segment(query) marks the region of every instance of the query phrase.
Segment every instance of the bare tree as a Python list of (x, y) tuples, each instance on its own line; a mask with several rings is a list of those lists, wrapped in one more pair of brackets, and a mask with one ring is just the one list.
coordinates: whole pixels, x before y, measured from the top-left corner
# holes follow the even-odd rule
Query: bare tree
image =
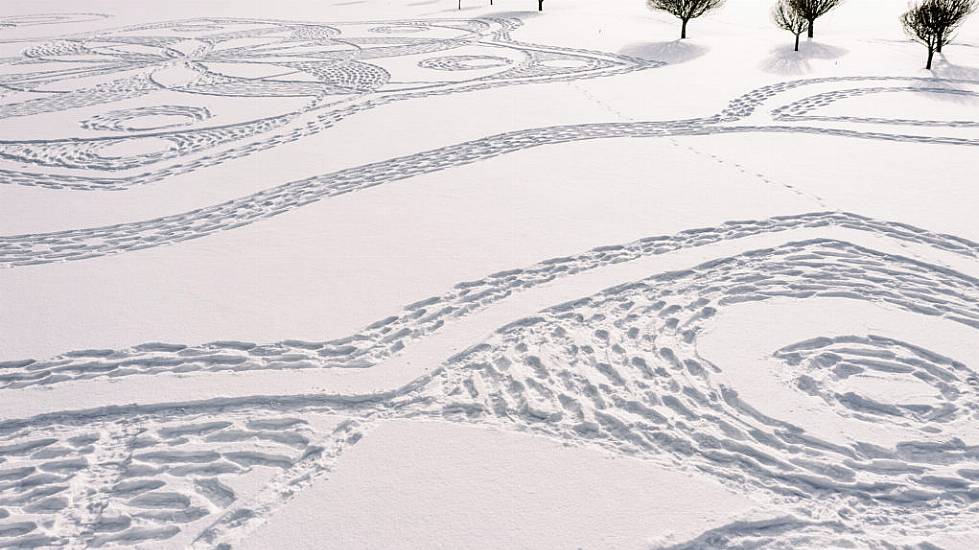
[(791, 0), (779, 0), (772, 10), (772, 19), (777, 26), (794, 34), (795, 38), (795, 46), (794, 51), (799, 51), (800, 35), (809, 28), (809, 24), (805, 17), (793, 7)]
[(724, 0), (647, 0), (650, 7), (657, 10), (665, 11), (679, 18), (682, 22), (681, 35), (681, 39), (687, 38), (687, 25), (690, 20), (699, 17), (712, 10), (719, 7), (723, 4)]
[(942, 0), (933, 2), (939, 6), (938, 11), (939, 22), (937, 47), (936, 51), (941, 54), (943, 46), (951, 42), (954, 37), (954, 33), (968, 15), (975, 11), (977, 7), (975, 0)]
[(976, 9), (976, 0), (925, 0), (901, 16), (902, 23), (907, 33), (915, 40), (925, 45), (928, 49), (928, 55), (926, 69), (931, 70), (935, 52), (941, 52), (943, 46), (951, 42), (955, 31), (959, 27), (966, 17)]
[(822, 16), (840, 4), (843, 0), (790, 0), (791, 7), (801, 15), (808, 22), (808, 37), (813, 39), (814, 33), (814, 23), (816, 19)]
[(544, 0), (538, 0), (538, 5), (539, 11), (543, 11), (543, 4)]

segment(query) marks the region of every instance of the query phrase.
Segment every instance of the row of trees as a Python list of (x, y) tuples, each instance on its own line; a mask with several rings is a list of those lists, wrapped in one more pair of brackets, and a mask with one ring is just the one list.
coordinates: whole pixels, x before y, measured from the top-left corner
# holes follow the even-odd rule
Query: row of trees
[[(931, 70), (934, 53), (942, 53), (942, 47), (950, 43), (955, 32), (969, 14), (976, 10), (978, 0), (920, 0), (901, 17), (902, 24), (911, 38), (925, 45), (928, 49), (927, 69)], [(815, 21), (841, 4), (843, 0), (778, 0), (772, 11), (772, 18), (776, 26), (792, 33), (795, 37), (795, 51), (799, 51), (800, 39), (803, 32), (813, 39)], [(687, 26), (690, 21), (724, 5), (724, 0), (646, 0), (651, 8), (669, 13), (681, 20), (681, 39), (687, 38)]]
[[(780, 0), (772, 13), (777, 25), (794, 33), (798, 39), (802, 32), (808, 31), (808, 36), (812, 39), (815, 20), (821, 17), (840, 4), (843, 0)], [(654, 9), (664, 11), (673, 15), (681, 20), (681, 39), (685, 39), (687, 35), (687, 26), (690, 21), (720, 7), (724, 4), (724, 0), (647, 0), (649, 6)]]
[(778, 0), (772, 12), (772, 18), (777, 26), (794, 34), (795, 38), (795, 51), (799, 51), (800, 35), (807, 31), (809, 39), (814, 37), (814, 26), (815, 20), (824, 15), (839, 5), (842, 0)]

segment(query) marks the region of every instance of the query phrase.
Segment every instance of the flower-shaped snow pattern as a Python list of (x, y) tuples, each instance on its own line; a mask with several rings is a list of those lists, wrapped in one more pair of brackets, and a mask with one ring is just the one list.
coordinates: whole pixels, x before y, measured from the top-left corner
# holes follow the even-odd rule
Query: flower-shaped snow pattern
[(180, 106), (172, 105), (160, 105), (112, 111), (94, 116), (81, 122), (81, 126), (86, 129), (120, 132), (137, 132), (151, 130), (161, 130), (189, 126), (213, 116), (208, 109), (201, 107)]
[(419, 67), (438, 70), (449, 71), (466, 71), (499, 67), (510, 65), (510, 60), (506, 58), (497, 56), (478, 56), (466, 55), (464, 56), (448, 56), (429, 58), (423, 60), (419, 62)]
[[(237, 19), (199, 19), (159, 23), (64, 37), (24, 47), (20, 58), (5, 59), (0, 66), (0, 87), (31, 93), (31, 99), (12, 99), (0, 105), (0, 119), (15, 117), (43, 117), (45, 129), (63, 123), (65, 138), (0, 134), (0, 159), (35, 168), (0, 166), (4, 183), (71, 189), (120, 189), (220, 163), (320, 132), (346, 117), (388, 102), (523, 83), (613, 75), (658, 65), (628, 57), (519, 43), (508, 38), (517, 21), (486, 18), (391, 22), (379, 27), (368, 23), (316, 23)], [(84, 124), (92, 109), (104, 109), (95, 120), (154, 101), (157, 96), (162, 105), (180, 104), (182, 109), (208, 109), (214, 116), (207, 124), (173, 128), (164, 126), (121, 135), (101, 125)], [(507, 52), (506, 64), (468, 80), (442, 81), (437, 72), (418, 71), (389, 75), (390, 59), (435, 54), (461, 48), (467, 51)], [(158, 150), (146, 155), (134, 142), (147, 137), (162, 142)], [(115, 175), (139, 168), (140, 173)]]
[[(848, 336), (822, 337), (792, 345), (777, 351), (775, 356), (787, 362), (785, 374), (792, 377), (791, 383), (804, 393), (820, 397), (842, 415), (873, 421), (887, 421), (931, 431), (940, 431), (941, 424), (959, 421), (975, 422), (979, 417), (979, 374), (962, 363), (915, 345), (890, 338), (871, 335), (866, 337)], [(917, 391), (910, 402), (881, 401), (878, 397), (863, 395), (852, 382), (862, 378), (872, 381), (902, 379)]]
[(386, 25), (370, 28), (368, 32), (386, 34), (397, 34), (416, 33), (428, 31), (433, 28), (419, 22), (417, 23), (409, 23), (390, 25)]

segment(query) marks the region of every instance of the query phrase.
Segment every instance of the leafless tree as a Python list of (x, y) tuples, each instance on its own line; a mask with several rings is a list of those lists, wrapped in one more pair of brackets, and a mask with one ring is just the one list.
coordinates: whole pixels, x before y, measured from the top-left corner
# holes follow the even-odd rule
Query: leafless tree
[(795, 46), (794, 51), (799, 51), (800, 35), (809, 28), (809, 24), (805, 17), (792, 6), (791, 0), (779, 0), (772, 10), (772, 19), (777, 26), (794, 34), (795, 38)]
[(814, 23), (816, 19), (822, 16), (840, 4), (843, 0), (790, 0), (791, 7), (801, 15), (808, 22), (808, 37), (813, 39), (814, 33)]
[(941, 52), (943, 46), (951, 42), (955, 31), (968, 15), (977, 9), (976, 0), (926, 0), (914, 6), (901, 17), (902, 23), (907, 33), (915, 40), (925, 45), (928, 49), (928, 55), (926, 69), (931, 69), (935, 52)]
[(724, 0), (647, 0), (650, 7), (657, 10), (665, 11), (679, 18), (682, 22), (681, 35), (681, 39), (687, 38), (687, 25), (690, 20), (699, 17), (712, 10), (719, 7), (723, 4)]
[(543, 4), (544, 0), (538, 0), (538, 5), (539, 11), (543, 11)]
[(941, 0), (934, 3), (939, 5), (938, 13), (940, 25), (936, 51), (941, 54), (943, 46), (951, 42), (954, 37), (954, 33), (968, 15), (974, 12), (977, 7), (976, 0)]

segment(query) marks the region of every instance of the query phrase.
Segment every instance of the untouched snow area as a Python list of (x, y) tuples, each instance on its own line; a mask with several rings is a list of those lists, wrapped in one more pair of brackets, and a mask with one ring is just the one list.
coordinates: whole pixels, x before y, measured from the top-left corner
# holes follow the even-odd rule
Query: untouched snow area
[(816, 37), (793, 53), (792, 36), (769, 23), (770, 1), (737, 0), (689, 25), (690, 39), (679, 42), (679, 21), (647, 9), (643, 1), (547, 0), (541, 14), (532, 0), (384, 1), (28, 0), (0, 4), (0, 548), (731, 548), (979, 548), (979, 14), (926, 72), (924, 47), (907, 40), (898, 21), (906, 0), (849, 0), (815, 24)]

